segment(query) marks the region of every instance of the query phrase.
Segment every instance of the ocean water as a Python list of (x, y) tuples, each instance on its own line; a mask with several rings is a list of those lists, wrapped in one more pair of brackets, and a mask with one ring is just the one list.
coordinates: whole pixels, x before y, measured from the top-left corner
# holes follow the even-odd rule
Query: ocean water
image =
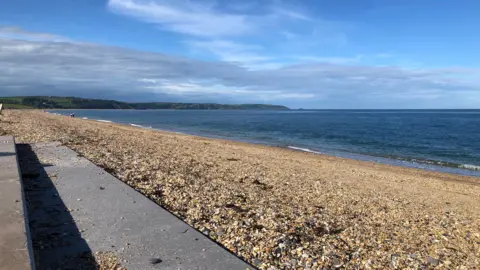
[(74, 112), (77, 117), (105, 121), (109, 121), (146, 128), (159, 129), (197, 135), (257, 143), (289, 148), (294, 150), (328, 154), (337, 156), (437, 171), (443, 171), (467, 175), (480, 176), (480, 110), (302, 110), (280, 111), (226, 111), (172, 110), (52, 110), (48, 112), (66, 115)]

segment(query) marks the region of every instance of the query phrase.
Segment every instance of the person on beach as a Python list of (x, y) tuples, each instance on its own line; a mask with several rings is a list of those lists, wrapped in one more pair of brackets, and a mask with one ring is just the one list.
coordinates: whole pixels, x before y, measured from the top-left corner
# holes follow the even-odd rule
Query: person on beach
[(75, 118), (75, 113), (73, 113), (71, 114), (70, 115), (71, 118)]
[(3, 105), (1, 102), (0, 104), (0, 116), (1, 114), (3, 109)]

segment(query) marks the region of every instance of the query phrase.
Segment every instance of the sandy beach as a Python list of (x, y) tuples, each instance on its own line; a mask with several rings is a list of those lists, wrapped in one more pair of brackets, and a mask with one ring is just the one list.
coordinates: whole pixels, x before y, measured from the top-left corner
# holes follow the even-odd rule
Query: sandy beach
[(4, 111), (0, 119), (0, 135), (15, 135), (17, 143), (58, 141), (69, 147), (141, 192), (245, 260), (261, 269), (317, 269), (321, 268), (372, 269), (436, 268), (441, 269), (478, 269), (480, 265), (480, 178), (433, 172), (306, 153), (280, 148), (192, 136), (54, 115), (41, 111)]

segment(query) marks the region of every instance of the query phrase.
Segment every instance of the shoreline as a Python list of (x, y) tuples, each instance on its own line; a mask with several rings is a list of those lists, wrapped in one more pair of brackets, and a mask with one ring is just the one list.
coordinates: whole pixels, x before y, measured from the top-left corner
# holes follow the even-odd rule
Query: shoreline
[[(154, 128), (151, 126), (144, 126), (139, 124), (124, 122), (116, 122), (111, 120), (97, 119), (83, 117), (78, 119), (115, 124), (126, 126), (131, 126), (137, 128), (163, 132), (168, 132), (212, 139), (220, 139), (235, 142), (240, 142), (244, 143), (274, 147), (293, 150), (306, 153), (311, 153), (315, 154), (355, 160), (399, 167), (417, 169), (434, 172), (447, 173), (458, 175), (476, 177), (480, 177), (480, 166), (476, 165), (456, 163), (433, 160), (403, 157), (399, 156), (392, 156), (370, 155), (361, 153), (349, 152), (338, 150), (320, 150), (294, 145), (281, 145), (253, 139), (243, 139), (236, 137), (228, 138), (224, 136), (218, 136), (210, 134), (206, 132), (188, 132), (178, 131), (171, 129)], [(55, 114), (57, 113), (45, 111), (50, 114)], [(68, 115), (57, 114), (63, 116)]]
[(326, 267), (394, 269), (392, 268), (432, 268), (437, 267), (476, 269), (480, 263), (480, 178), (414, 169), (323, 155), (312, 154), (269, 146), (143, 129), (130, 126), (56, 116), (34, 111), (6, 111), (0, 122), (0, 132), (15, 134), (17, 142), (59, 141), (131, 186), (226, 248), (260, 269), (306, 268), (319, 269)]
[[(75, 118), (94, 123), (105, 124), (105, 125), (122, 127), (135, 130), (139, 130), (155, 132), (166, 135), (175, 136), (184, 136), (190, 138), (201, 140), (207, 140), (218, 141), (222, 143), (251, 147), (259, 147), (271, 150), (289, 151), (298, 154), (322, 158), (323, 159), (338, 161), (363, 166), (373, 167), (389, 171), (393, 170), (397, 173), (414, 174), (419, 174), (428, 177), (433, 176), (446, 181), (458, 182), (475, 185), (480, 185), (480, 179), (476, 176), (472, 175), (425, 169), (421, 168), (397, 165), (389, 163), (383, 163), (370, 160), (365, 160), (334, 155), (331, 155), (324, 152), (319, 152), (315, 153), (294, 149), (287, 146), (281, 146), (270, 144), (250, 142), (249, 141), (235, 140), (220, 137), (210, 136), (212, 137), (164, 129), (145, 127), (139, 127), (135, 125), (137, 124), (116, 122), (108, 120), (98, 119), (89, 119)], [(360, 156), (373, 157), (360, 154), (352, 153)], [(59, 114), (57, 116), (67, 117), (67, 116)], [(432, 165), (436, 167), (442, 167), (437, 165)], [(467, 169), (458, 169), (462, 171)], [(468, 178), (466, 180), (461, 178)], [(467, 180), (473, 178), (471, 181)]]

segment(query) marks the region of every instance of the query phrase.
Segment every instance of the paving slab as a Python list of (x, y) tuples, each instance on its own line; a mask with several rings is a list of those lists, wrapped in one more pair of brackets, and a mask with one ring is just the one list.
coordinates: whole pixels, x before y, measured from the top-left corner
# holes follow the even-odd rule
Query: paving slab
[(24, 200), (22, 192), (22, 187), (17, 160), (14, 138), (10, 136), (0, 136), (0, 269), (11, 270), (32, 269), (30, 257), (31, 247), (29, 244), (26, 223), (24, 215)]
[[(19, 155), (23, 170), (27, 173), (26, 183), (26, 195), (29, 202), (29, 215), (38, 269), (65, 267), (65, 259), (82, 253), (84, 257), (97, 252), (109, 252), (116, 255), (122, 265), (129, 269), (255, 269), (144, 196), (70, 149), (57, 143), (44, 143), (32, 145), (18, 145)], [(73, 265), (82, 263), (74, 260)]]

